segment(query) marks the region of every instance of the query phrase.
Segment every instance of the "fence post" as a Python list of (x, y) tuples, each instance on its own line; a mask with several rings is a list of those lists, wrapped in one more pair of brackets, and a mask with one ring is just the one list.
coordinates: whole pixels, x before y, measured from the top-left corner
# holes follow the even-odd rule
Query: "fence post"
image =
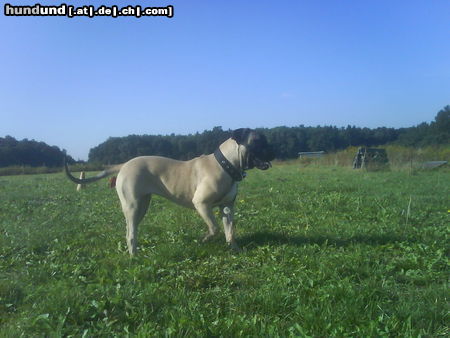
[[(83, 184), (78, 184), (76, 190), (79, 191), (86, 186)], [(81, 171), (80, 176), (79, 178), (82, 179), (86, 178), (85, 177), (85, 172), (83, 171)]]

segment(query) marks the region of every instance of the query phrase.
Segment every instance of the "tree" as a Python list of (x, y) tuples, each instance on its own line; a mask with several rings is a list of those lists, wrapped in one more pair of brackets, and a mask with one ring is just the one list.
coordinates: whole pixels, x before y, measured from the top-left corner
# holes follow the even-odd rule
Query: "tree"
[(450, 133), (450, 105), (447, 105), (441, 110), (436, 114), (434, 125), (437, 131), (448, 134)]

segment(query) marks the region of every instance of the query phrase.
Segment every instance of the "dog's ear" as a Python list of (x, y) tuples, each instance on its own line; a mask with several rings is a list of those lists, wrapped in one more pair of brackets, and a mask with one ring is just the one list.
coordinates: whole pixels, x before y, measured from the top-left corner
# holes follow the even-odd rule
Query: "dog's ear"
[(243, 143), (247, 140), (248, 136), (251, 131), (251, 129), (247, 128), (240, 128), (233, 131), (232, 134), (231, 138), (235, 140), (238, 144), (242, 144)]

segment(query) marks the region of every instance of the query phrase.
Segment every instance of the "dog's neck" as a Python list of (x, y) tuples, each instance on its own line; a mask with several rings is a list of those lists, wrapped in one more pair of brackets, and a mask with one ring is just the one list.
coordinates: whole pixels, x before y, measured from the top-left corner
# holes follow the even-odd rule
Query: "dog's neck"
[(220, 150), (229, 162), (237, 169), (244, 172), (245, 164), (245, 155), (246, 151), (245, 147), (240, 145), (234, 140), (230, 138), (221, 144), (219, 147)]
[(231, 176), (234, 181), (240, 181), (246, 176), (245, 169), (245, 158), (246, 148), (235, 141), (231, 139), (229, 139), (223, 143), (219, 147), (219, 149), (214, 152), (214, 156), (219, 163), (226, 172)]

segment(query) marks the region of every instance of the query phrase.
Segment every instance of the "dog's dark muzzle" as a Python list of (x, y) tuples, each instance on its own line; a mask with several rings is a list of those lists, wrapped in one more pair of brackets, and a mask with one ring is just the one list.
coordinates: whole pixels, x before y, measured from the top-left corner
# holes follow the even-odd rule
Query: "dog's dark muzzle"
[(263, 150), (258, 151), (258, 150), (254, 149), (251, 153), (249, 160), (250, 167), (255, 167), (261, 170), (266, 170), (273, 166), (271, 164), (270, 160), (271, 161), (275, 158), (273, 149), (269, 146), (266, 146)]
[(272, 167), (271, 162), (269, 161), (259, 161), (257, 158), (255, 161), (255, 167), (261, 170), (266, 170)]

